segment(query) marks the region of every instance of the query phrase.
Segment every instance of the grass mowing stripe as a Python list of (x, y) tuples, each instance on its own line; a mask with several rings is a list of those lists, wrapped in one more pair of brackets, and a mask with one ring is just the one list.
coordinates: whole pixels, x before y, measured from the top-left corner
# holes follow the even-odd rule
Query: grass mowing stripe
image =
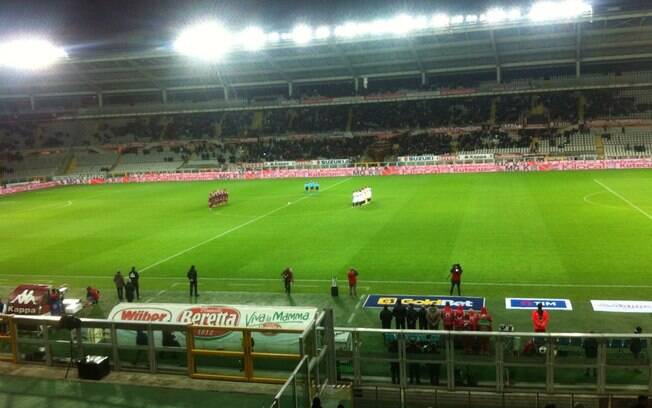
[[(256, 217), (246, 222), (229, 229), (223, 232), (190, 247), (170, 256), (145, 267), (140, 270), (141, 273), (182, 255), (231, 233), (251, 224), (257, 221), (282, 210), (293, 204), (297, 203), (309, 197), (310, 196), (304, 196), (296, 200), (266, 213)], [(352, 178), (347, 178), (321, 190), (326, 191), (350, 180)]]
[(633, 208), (638, 211), (649, 219), (652, 220), (652, 216), (642, 209), (617, 192), (610, 188), (608, 186), (596, 179), (594, 179), (595, 182), (614, 195), (619, 198)]

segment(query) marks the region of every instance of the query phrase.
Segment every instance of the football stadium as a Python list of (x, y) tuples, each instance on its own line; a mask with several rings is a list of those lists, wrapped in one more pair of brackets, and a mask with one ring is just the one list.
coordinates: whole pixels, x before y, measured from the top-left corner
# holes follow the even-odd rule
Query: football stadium
[[(0, 35), (0, 315), (0, 406), (23, 408), (37, 406), (194, 406), (208, 402), (228, 407), (452, 407), (649, 407), (652, 390), (652, 170), (652, 4), (605, 1), (556, 0), (533, 2), (404, 5), (376, 2), (363, 14), (354, 2), (334, 2), (350, 16), (327, 19), (308, 4), (298, 5), (304, 18), (285, 23), (286, 5), (260, 5), (268, 20), (247, 19), (255, 2), (212, 4), (204, 16), (170, 30), (128, 31), (106, 39), (98, 16), (96, 42), (89, 33)], [(81, 8), (61, 11), (80, 18)], [(133, 13), (148, 12), (144, 1)]]

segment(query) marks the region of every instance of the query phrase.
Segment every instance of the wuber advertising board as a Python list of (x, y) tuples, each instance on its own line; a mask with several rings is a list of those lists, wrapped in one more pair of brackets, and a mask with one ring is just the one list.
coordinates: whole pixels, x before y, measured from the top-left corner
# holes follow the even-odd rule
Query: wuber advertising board
[[(241, 346), (241, 333), (230, 330), (228, 328), (260, 328), (305, 329), (317, 318), (317, 308), (311, 308), (284, 306), (262, 307), (255, 306), (229, 305), (146, 303), (120, 303), (111, 310), (109, 316), (110, 320), (137, 322), (191, 324), (216, 327), (212, 329), (199, 330), (196, 334), (196, 346), (208, 345), (221, 348), (239, 350)], [(280, 352), (295, 351), (298, 344), (299, 334), (278, 334), (271, 332), (253, 333), (256, 351), (275, 351)], [(132, 330), (119, 330), (119, 336), (132, 338), (135, 345), (136, 333)], [(185, 346), (185, 332), (174, 332), (175, 337), (181, 346)], [(155, 332), (155, 341), (157, 346), (161, 345), (161, 332)]]

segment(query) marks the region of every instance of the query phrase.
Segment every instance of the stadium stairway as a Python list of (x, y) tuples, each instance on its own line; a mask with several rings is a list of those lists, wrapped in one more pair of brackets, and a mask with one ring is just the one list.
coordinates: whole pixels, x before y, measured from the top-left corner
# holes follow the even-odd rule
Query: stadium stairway
[(496, 115), (497, 111), (498, 99), (499, 98), (495, 97), (491, 99), (490, 116), (490, 123), (491, 125), (495, 125), (496, 121)]
[(348, 132), (352, 131), (351, 130), (352, 125), (353, 121), (353, 108), (354, 107), (350, 106), (348, 111), (346, 128), (344, 129)]
[(598, 159), (602, 160), (605, 159), (605, 150), (604, 143), (603, 139), (601, 135), (595, 135), (594, 137), (597, 155)]
[(77, 160), (75, 156), (71, 154), (64, 163), (65, 163), (63, 167), (61, 168), (63, 169), (61, 173), (62, 175), (66, 175), (72, 173), (77, 167)]
[(116, 159), (116, 160), (111, 167), (110, 166), (109, 172), (113, 172), (118, 165), (122, 162), (122, 153), (120, 153)]
[(251, 121), (251, 130), (262, 130), (263, 126), (263, 112), (261, 111), (255, 111)]

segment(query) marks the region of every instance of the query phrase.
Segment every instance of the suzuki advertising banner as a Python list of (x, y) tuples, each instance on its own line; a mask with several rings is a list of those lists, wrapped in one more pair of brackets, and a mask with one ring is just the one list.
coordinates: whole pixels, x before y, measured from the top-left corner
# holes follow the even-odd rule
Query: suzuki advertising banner
[(537, 309), (538, 304), (542, 304), (542, 307), (547, 310), (559, 310), (572, 311), (572, 305), (570, 300), (566, 299), (530, 298), (505, 298), (505, 305), (506, 309), (517, 309), (532, 310)]
[[(109, 314), (109, 320), (154, 323), (166, 323), (191, 324), (215, 327), (197, 331), (195, 337), (197, 346), (209, 345), (227, 349), (240, 350), (242, 338), (240, 332), (234, 332), (228, 328), (266, 328), (303, 330), (315, 320), (319, 311), (315, 308), (293, 307), (289, 306), (263, 307), (244, 305), (227, 305), (148, 303), (120, 303), (113, 308)], [(290, 334), (267, 332), (253, 333), (256, 351), (296, 352), (300, 333)], [(175, 338), (185, 346), (185, 332), (175, 332)], [(119, 330), (121, 334), (133, 337), (135, 343), (135, 331)], [(155, 343), (161, 345), (160, 332), (155, 332)]]
[(428, 295), (379, 295), (373, 294), (368, 296), (364, 304), (364, 308), (381, 308), (385, 306), (393, 307), (400, 302), (402, 304), (406, 306), (412, 304), (416, 306), (427, 307), (434, 306), (443, 308), (447, 302), (453, 307), (460, 305), (466, 310), (480, 310), (485, 304), (485, 298), (475, 297), (448, 296)]

